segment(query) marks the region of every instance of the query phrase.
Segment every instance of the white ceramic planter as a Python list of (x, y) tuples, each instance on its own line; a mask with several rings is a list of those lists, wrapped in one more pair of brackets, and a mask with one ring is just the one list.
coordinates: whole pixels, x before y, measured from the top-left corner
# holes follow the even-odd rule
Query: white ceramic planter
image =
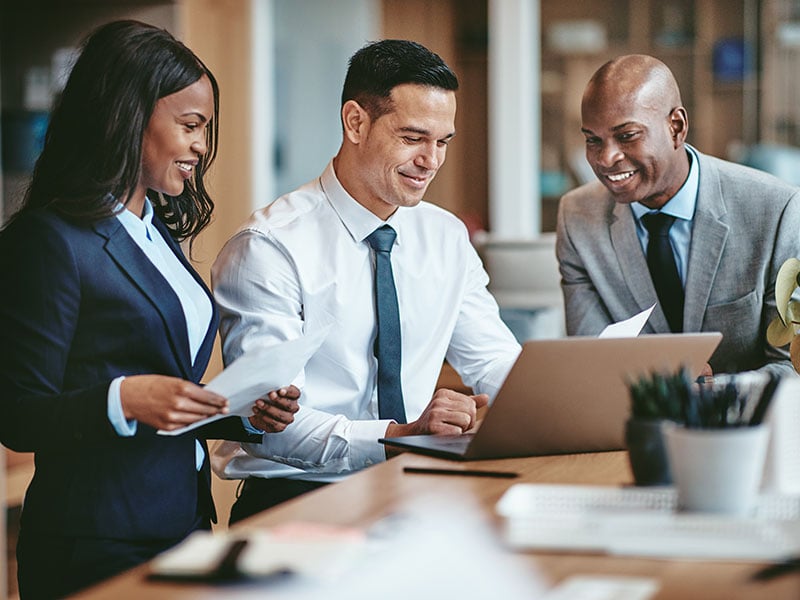
[(769, 434), (767, 425), (712, 430), (690, 429), (670, 423), (664, 423), (663, 430), (673, 480), (678, 493), (678, 505), (682, 510), (721, 513), (735, 515), (748, 515), (754, 507), (761, 483)]

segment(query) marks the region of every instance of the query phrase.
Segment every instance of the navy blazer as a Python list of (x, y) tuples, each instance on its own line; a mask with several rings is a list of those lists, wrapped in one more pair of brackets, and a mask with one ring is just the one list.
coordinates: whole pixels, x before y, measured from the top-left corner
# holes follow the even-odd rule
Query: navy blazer
[[(134, 437), (119, 437), (107, 418), (107, 395), (110, 382), (120, 375), (161, 374), (199, 382), (209, 362), (218, 322), (217, 310), (193, 365), (191, 361), (184, 315), (177, 295), (114, 216), (90, 226), (78, 226), (48, 210), (35, 210), (19, 216), (0, 235), (0, 353), (0, 442), (19, 452), (35, 451), (35, 475), (26, 495), (21, 527), (38, 534), (125, 539), (174, 539), (186, 535), (197, 521), (198, 512), (214, 519), (208, 460), (199, 474), (195, 462), (196, 439), (210, 437), (259, 442), (261, 437), (247, 434), (239, 417), (224, 419), (180, 436), (158, 436), (154, 428), (139, 423)], [(153, 223), (178, 257), (211, 298), (210, 293), (161, 222), (155, 217)]]

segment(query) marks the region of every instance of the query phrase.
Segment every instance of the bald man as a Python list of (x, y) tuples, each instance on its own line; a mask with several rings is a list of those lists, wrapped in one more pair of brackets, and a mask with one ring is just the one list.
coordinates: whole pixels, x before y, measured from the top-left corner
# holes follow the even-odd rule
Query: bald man
[[(598, 180), (571, 191), (560, 200), (557, 229), (557, 248), (569, 335), (597, 335), (607, 324), (624, 319), (656, 303), (656, 307), (642, 333), (721, 331), (724, 338), (710, 360), (706, 374), (764, 369), (782, 374), (794, 373), (786, 351), (769, 346), (765, 338), (768, 322), (777, 315), (773, 285), (779, 268), (787, 258), (800, 256), (800, 190), (762, 172), (705, 155), (686, 143), (690, 123), (675, 78), (667, 66), (649, 55), (627, 55), (608, 62), (593, 75), (584, 92), (581, 107), (586, 156)], [(664, 253), (674, 264), (672, 281), (668, 269), (648, 269), (649, 224), (664, 219)], [(654, 243), (661, 236), (652, 233)]]

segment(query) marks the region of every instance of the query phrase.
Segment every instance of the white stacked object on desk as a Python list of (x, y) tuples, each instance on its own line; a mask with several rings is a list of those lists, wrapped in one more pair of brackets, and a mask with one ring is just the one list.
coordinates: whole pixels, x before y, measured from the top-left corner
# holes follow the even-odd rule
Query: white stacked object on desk
[(778, 387), (765, 420), (769, 426), (771, 433), (767, 451), (762, 490), (785, 494), (800, 495), (800, 377), (791, 376), (783, 379)]

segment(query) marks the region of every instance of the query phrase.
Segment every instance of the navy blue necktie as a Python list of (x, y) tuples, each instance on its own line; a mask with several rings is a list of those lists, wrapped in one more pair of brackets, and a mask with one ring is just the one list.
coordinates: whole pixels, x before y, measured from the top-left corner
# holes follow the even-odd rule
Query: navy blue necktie
[(684, 298), (683, 287), (677, 268), (669, 237), (669, 231), (675, 220), (674, 216), (669, 215), (658, 212), (642, 215), (642, 221), (649, 233), (649, 237), (647, 249), (647, 262), (660, 304), (673, 333), (683, 332), (683, 318)]
[(391, 263), (391, 250), (397, 234), (389, 225), (384, 225), (372, 233), (366, 239), (375, 252), (375, 293), (378, 330), (374, 350), (378, 365), (378, 395), (379, 415), (380, 419), (392, 419), (403, 424), (407, 422), (404, 408), (401, 383), (401, 336), (398, 304)]

